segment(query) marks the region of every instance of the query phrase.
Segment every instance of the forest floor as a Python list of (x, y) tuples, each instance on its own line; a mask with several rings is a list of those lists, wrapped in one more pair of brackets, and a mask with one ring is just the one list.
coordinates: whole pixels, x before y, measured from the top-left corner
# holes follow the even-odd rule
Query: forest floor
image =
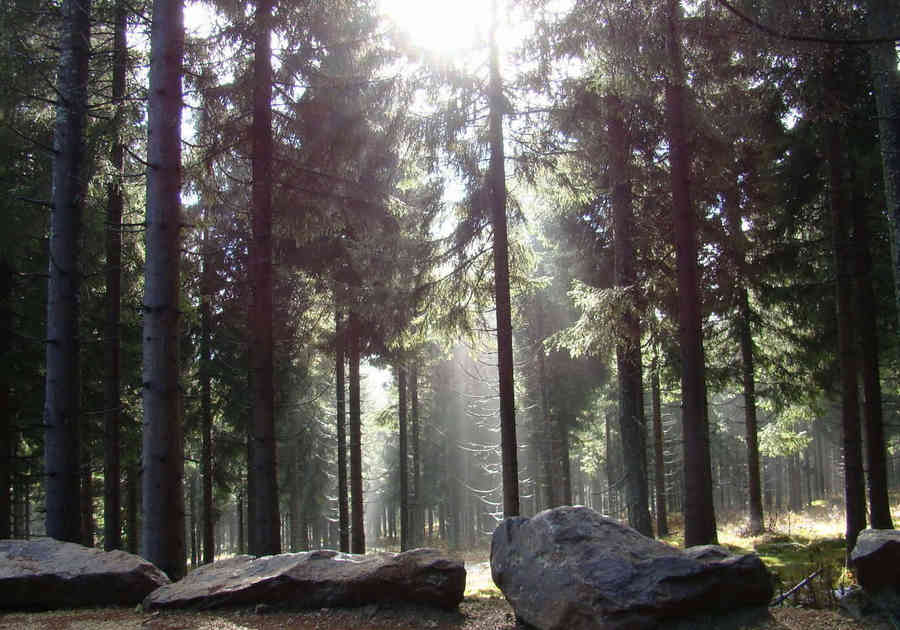
[[(115, 608), (0, 614), (0, 629), (7, 630), (299, 630), (524, 630), (516, 623), (511, 607), (500, 597), (474, 596), (466, 598), (457, 610), (452, 612), (420, 607), (382, 607), (370, 606), (354, 609), (325, 609), (317, 611), (258, 613), (251, 609), (208, 612), (176, 612), (144, 613), (133, 609)], [(816, 630), (891, 630), (889, 622), (877, 620), (859, 622), (832, 610), (783, 607), (772, 609), (770, 617), (749, 625), (730, 626), (727, 630)]]
[[(248, 609), (195, 612), (144, 612), (139, 608), (107, 608), (38, 612), (0, 612), (0, 630), (344, 630), (522, 630), (511, 608), (492, 581), (487, 548), (455, 555), (465, 562), (467, 575), (465, 599), (456, 611), (448, 611), (418, 606), (371, 605), (353, 609), (327, 609), (288, 612)], [(843, 568), (845, 548), (842, 536), (843, 517), (837, 506), (818, 503), (799, 514), (788, 514), (767, 523), (767, 532), (760, 536), (749, 537), (741, 531), (740, 523), (719, 527), (719, 542), (736, 552), (756, 551), (775, 575), (777, 594), (785, 591), (817, 571), (818, 576), (788, 600), (784, 606), (770, 608), (768, 617), (750, 623), (729, 625), (726, 630), (891, 630), (895, 627), (889, 621), (875, 618), (857, 621), (836, 610), (835, 590), (853, 584), (853, 576)], [(664, 540), (680, 546), (679, 523), (673, 522), (673, 535)], [(894, 520), (900, 523), (900, 502), (895, 501)]]

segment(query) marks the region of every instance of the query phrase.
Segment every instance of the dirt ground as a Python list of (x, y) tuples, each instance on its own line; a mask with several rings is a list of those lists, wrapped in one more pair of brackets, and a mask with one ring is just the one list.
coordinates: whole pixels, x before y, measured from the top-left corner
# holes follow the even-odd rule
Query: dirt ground
[[(467, 578), (466, 597), (457, 610), (447, 611), (421, 606), (371, 605), (353, 609), (325, 609), (287, 612), (275, 611), (262, 606), (248, 609), (195, 612), (144, 612), (139, 608), (103, 608), (40, 612), (0, 612), (0, 630), (420, 630), (524, 630), (524, 626), (517, 623), (512, 609), (492, 583), (489, 563), (480, 558), (466, 562)], [(730, 623), (719, 630), (894, 630), (887, 621), (857, 622), (835, 611), (780, 607), (771, 610), (770, 617), (750, 623)], [(677, 630), (690, 630), (690, 624), (682, 624)]]
[[(512, 610), (504, 600), (496, 597), (468, 597), (455, 612), (420, 607), (368, 606), (355, 609), (327, 609), (299, 612), (270, 612), (264, 609), (249, 609), (206, 612), (167, 612), (145, 613), (137, 609), (110, 608), (32, 613), (26, 612), (0, 613), (0, 630), (281, 630), (406, 630), (421, 629), (444, 630), (524, 630), (516, 622)], [(737, 626), (750, 630), (890, 630), (891, 626), (885, 622), (858, 623), (834, 611), (812, 610), (786, 607), (774, 609), (769, 618), (748, 626)]]

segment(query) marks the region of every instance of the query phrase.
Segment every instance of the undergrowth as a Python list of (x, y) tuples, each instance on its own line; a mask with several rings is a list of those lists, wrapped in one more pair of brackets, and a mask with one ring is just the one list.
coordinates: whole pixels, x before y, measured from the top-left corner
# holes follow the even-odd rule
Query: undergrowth
[[(765, 531), (756, 537), (748, 534), (746, 521), (741, 518), (721, 519), (718, 529), (718, 542), (735, 553), (757, 553), (773, 575), (776, 598), (811, 576), (807, 583), (784, 601), (784, 605), (814, 608), (835, 608), (837, 604), (837, 593), (855, 583), (855, 578), (845, 566), (846, 551), (844, 514), (840, 502), (813, 501), (813, 503), (800, 512), (783, 512), (767, 515)], [(489, 547), (481, 546), (467, 551), (448, 551), (452, 555), (464, 561), (469, 572), (465, 596), (469, 598), (495, 598), (503, 596), (490, 578)], [(670, 535), (661, 539), (675, 547), (683, 547), (683, 521), (680, 514), (672, 514), (669, 518)], [(900, 523), (900, 493), (892, 495), (892, 514), (895, 523)]]

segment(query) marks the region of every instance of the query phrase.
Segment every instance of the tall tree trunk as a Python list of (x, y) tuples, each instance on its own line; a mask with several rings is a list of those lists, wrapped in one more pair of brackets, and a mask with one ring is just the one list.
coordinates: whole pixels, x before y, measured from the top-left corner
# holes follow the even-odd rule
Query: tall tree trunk
[(79, 332), (80, 252), (81, 228), (86, 182), (84, 135), (87, 101), (88, 63), (90, 52), (90, 0), (64, 0), (62, 8), (63, 16), (57, 86), (58, 100), (54, 137), (49, 256), (50, 260), (47, 300), (46, 388), (44, 409), (46, 494), (46, 531), (49, 536), (61, 540), (78, 541), (80, 536), (79, 485), (79, 428), (80, 423)]
[[(863, 418), (865, 426), (865, 469), (868, 474), (868, 492), (871, 527), (881, 529), (893, 529), (888, 492), (886, 450), (882, 409), (882, 395), (880, 377), (878, 330), (875, 322), (862, 323), (862, 316), (854, 320), (860, 334), (860, 354), (864, 397), (863, 406)], [(852, 204), (858, 292), (857, 303), (860, 314), (877, 313), (877, 308), (873, 286), (869, 230), (862, 204)]]
[[(863, 476), (860, 417), (857, 381), (858, 373), (853, 336), (854, 329), (852, 303), (852, 254), (849, 236), (851, 225), (844, 176), (846, 166), (842, 152), (841, 124), (839, 120), (826, 121), (826, 153), (829, 171), (829, 189), (835, 263), (838, 342), (838, 357), (841, 379), (841, 418), (845, 477), (846, 536), (848, 557), (854, 546), (859, 532), (865, 528), (866, 520), (865, 494)], [(826, 61), (826, 91), (832, 95), (837, 92), (833, 57)]]
[(188, 482), (188, 521), (190, 564), (191, 568), (197, 568), (199, 561), (197, 530), (197, 473), (195, 468), (191, 473)]
[(559, 417), (556, 424), (558, 433), (559, 455), (560, 496), (563, 505), (573, 505), (572, 486), (571, 461), (568, 432), (569, 424), (564, 418)]
[(412, 534), (411, 543), (414, 548), (422, 545), (423, 530), (422, 493), (421, 465), (419, 411), (418, 392), (418, 361), (414, 360), (409, 376), (410, 392), (412, 469), (413, 485), (411, 508), (411, 526)]
[(680, 6), (677, 0), (668, 0), (668, 34), (667, 43), (670, 72), (665, 88), (667, 127), (669, 135), (673, 222), (678, 282), (679, 337), (682, 366), (682, 417), (684, 448), (684, 490), (685, 546), (715, 543), (717, 539), (716, 522), (713, 499), (708, 424), (705, 412), (706, 389), (697, 254), (697, 220), (690, 196), (690, 152), (685, 125), (684, 106), (684, 73), (680, 29)]
[(255, 23), (253, 138), (252, 175), (253, 222), (250, 269), (252, 279), (253, 305), (251, 318), (252, 344), (253, 417), (252, 421), (255, 509), (250, 518), (254, 524), (249, 542), (251, 555), (269, 555), (281, 553), (276, 461), (276, 441), (274, 423), (273, 340), (272, 201), (273, 145), (271, 104), (273, 76), (271, 61), (271, 26), (272, 0), (257, 0)]
[(542, 510), (541, 491), (542, 470), (541, 466), (542, 418), (535, 413), (533, 413), (529, 424), (530, 444), (528, 463), (529, 476), (532, 480), (532, 503), (530, 511), (531, 516), (536, 514)]
[[(256, 513), (256, 492), (255, 485), (257, 476), (253, 465), (254, 459), (253, 451), (254, 447), (252, 419), (253, 409), (252, 401), (248, 410), (250, 415), (247, 419), (245, 441), (246, 439), (246, 454), (247, 470), (245, 491), (246, 515), (246, 519), (244, 523), (246, 531), (247, 550), (248, 554), (255, 535), (254, 531), (256, 524), (252, 516)], [(252, 380), (252, 374), (248, 374), (248, 385)], [(249, 347), (248, 353), (252, 356), (254, 349)]]
[(668, 536), (669, 532), (668, 528), (666, 494), (665, 464), (664, 457), (664, 435), (662, 423), (660, 378), (659, 374), (660, 368), (656, 345), (654, 343), (654, 353), (651, 371), (652, 410), (654, 439), (655, 470), (656, 508), (657, 536), (662, 537)]
[(237, 535), (238, 541), (237, 549), (239, 554), (244, 554), (246, 549), (245, 524), (244, 516), (245, 508), (245, 498), (244, 484), (240, 482), (236, 499), (236, 509), (238, 536)]
[(561, 474), (561, 465), (562, 459), (560, 418), (548, 411), (546, 416), (545, 433), (545, 446), (544, 471), (546, 495), (549, 507), (557, 507), (564, 504)]
[(760, 472), (758, 429), (755, 386), (753, 341), (751, 326), (751, 314), (748, 291), (745, 285), (740, 290), (738, 319), (742, 364), (743, 393), (745, 409), (745, 433), (747, 448), (749, 530), (752, 536), (763, 532), (763, 521), (762, 490)]
[(815, 450), (815, 498), (822, 499), (827, 498), (825, 477), (826, 478), (825, 466), (824, 439), (821, 428), (822, 422), (821, 418), (814, 423), (813, 435)]
[(181, 158), (180, 132), (182, 99), (181, 78), (184, 41), (183, 0), (154, 0), (151, 33), (151, 61), (149, 78), (147, 210), (143, 345), (143, 403), (144, 409), (142, 494), (143, 498), (142, 550), (144, 556), (175, 580), (185, 575), (185, 535), (183, 435), (180, 398), (178, 337), (180, 329), (179, 291)]
[(301, 504), (300, 510), (299, 523), (299, 527), (298, 527), (300, 536), (298, 541), (299, 547), (302, 551), (309, 551), (311, 547), (309, 528), (309, 524), (306, 511)]
[(360, 374), (360, 334), (358, 317), (355, 311), (351, 311), (349, 317), (349, 377), (350, 433), (349, 437), (350, 449), (350, 484), (351, 506), (351, 553), (358, 554), (365, 554), (365, 540), (362, 471), (361, 440)]
[(93, 469), (91, 453), (87, 445), (92, 444), (91, 425), (86, 416), (82, 416), (82, 426), (80, 430), (80, 439), (82, 446), (80, 453), (80, 464), (79, 468), (80, 480), (80, 535), (79, 543), (90, 548), (94, 545), (94, 541), (93, 488)]
[(302, 550), (301, 541), (302, 536), (301, 529), (303, 524), (302, 513), (302, 497), (303, 493), (298, 478), (298, 472), (301, 466), (299, 461), (302, 444), (300, 439), (298, 438), (288, 452), (286, 476), (289, 480), (290, 543), (289, 548), (291, 552), (297, 552)]
[(460, 470), (461, 463), (454, 453), (460, 442), (459, 427), (450, 427), (445, 445), (446, 466), (445, 470), (449, 471), (447, 482), (448, 486), (448, 493), (447, 508), (444, 515), (447, 524), (449, 548), (453, 550), (460, 550), (462, 541), (461, 530), (461, 520), (460, 515), (462, 510), (461, 481), (464, 472)]
[(339, 517), (339, 539), (340, 551), (346, 553), (350, 552), (350, 534), (347, 462), (346, 414), (345, 405), (345, 355), (346, 333), (343, 327), (340, 306), (336, 311), (336, 338), (335, 345), (336, 383), (337, 436), (338, 458), (338, 495)]
[(488, 181), (490, 196), (493, 239), (494, 282), (497, 331), (501, 442), (504, 517), (519, 516), (518, 462), (515, 415), (515, 404), (508, 243), (506, 207), (507, 199), (503, 131), (502, 127), (505, 104), (502, 81), (499, 69), (499, 51), (496, 35), (499, 23), (497, 0), (493, 0), (490, 48), (489, 123), (490, 149), (490, 163)]
[(127, 466), (126, 473), (126, 530), (127, 542), (126, 549), (129, 553), (137, 554), (139, 550), (139, 538), (138, 507), (141, 482), (139, 468), (136, 462), (132, 462)]
[[(0, 539), (7, 539), (11, 537), (13, 463), (15, 445), (11, 389), (9, 382), (0, 383)], [(12, 266), (6, 258), (0, 256), (0, 357), (2, 373), (9, 374), (13, 367), (7, 363), (12, 347), (12, 332), (14, 328), (13, 305), (13, 287), (14, 271)]]
[(763, 532), (763, 513), (758, 438), (758, 427), (756, 401), (754, 348), (751, 324), (752, 314), (749, 300), (747, 260), (748, 241), (743, 231), (739, 195), (740, 190), (734, 189), (726, 199), (725, 217), (734, 250), (735, 265), (737, 269), (736, 286), (738, 300), (736, 325), (740, 344), (748, 474), (748, 501), (749, 531), (753, 536)]
[(407, 379), (406, 370), (402, 365), (398, 365), (396, 369), (398, 384), (398, 413), (399, 435), (399, 479), (400, 538), (400, 550), (406, 552), (409, 548), (409, 526), (408, 451), (407, 428)]
[(535, 492), (541, 504), (547, 508), (557, 507), (562, 503), (554, 481), (553, 462), (557, 459), (554, 455), (554, 446), (556, 438), (554, 431), (554, 420), (551, 414), (551, 403), (546, 364), (546, 353), (543, 343), (545, 336), (545, 319), (542, 298), (538, 296), (535, 303), (536, 313), (536, 329), (538, 344), (537, 356), (538, 376), (538, 385), (540, 400), (540, 419), (537, 424), (533, 441), (536, 450), (540, 470), (536, 472), (537, 482)]
[(122, 137), (126, 91), (127, 51), (127, 9), (123, 0), (118, 0), (115, 9), (112, 97), (116, 110), (113, 127), (113, 144), (111, 163), (114, 174), (109, 186), (105, 235), (106, 263), (106, 313), (104, 347), (104, 548), (108, 550), (121, 549), (121, 473), (120, 450), (120, 322), (121, 300), (121, 225), (124, 203), (122, 191), (122, 179), (124, 175), (124, 145)]
[(623, 106), (619, 96), (611, 94), (606, 98), (607, 130), (610, 153), (609, 175), (611, 180), (614, 235), (615, 285), (626, 292), (627, 308), (623, 311), (622, 328), (616, 350), (619, 403), (618, 419), (623, 445), (626, 482), (625, 487), (629, 525), (646, 536), (653, 536), (649, 507), (649, 500), (646, 461), (646, 430), (643, 407), (641, 329), (637, 307), (635, 257), (633, 240), (634, 220), (628, 162), (631, 153), (622, 112)]
[[(869, 47), (871, 73), (879, 125), (879, 140), (883, 170), (884, 190), (887, 208), (887, 215), (892, 225), (891, 245), (897, 314), (900, 318), (900, 257), (897, 250), (900, 245), (900, 73), (895, 42), (891, 41)], [(900, 22), (900, 16), (893, 0), (869, 0), (869, 32), (874, 37), (895, 36)]]
[(213, 482), (213, 444), (212, 440), (213, 418), (211, 395), (211, 349), (212, 309), (211, 305), (213, 290), (212, 249), (208, 230), (204, 229), (202, 247), (201, 296), (200, 315), (201, 321), (200, 358), (201, 418), (202, 435), (201, 448), (201, 457), (203, 492), (202, 522), (203, 526), (203, 563), (208, 564), (214, 562), (215, 548)]
[[(26, 529), (26, 516), (25, 518), (27, 495), (27, 475), (18, 470), (16, 476), (13, 481), (14, 487), (12, 525), (12, 538), (21, 539), (27, 538)], [(18, 450), (14, 445), (13, 452), (14, 457), (18, 455)]]
[(605, 472), (607, 480), (607, 504), (606, 513), (614, 518), (618, 518), (617, 509), (613, 509), (616, 482), (615, 478), (616, 472), (614, 457), (612, 426), (612, 415), (610, 411), (606, 411), (604, 420), (605, 436)]

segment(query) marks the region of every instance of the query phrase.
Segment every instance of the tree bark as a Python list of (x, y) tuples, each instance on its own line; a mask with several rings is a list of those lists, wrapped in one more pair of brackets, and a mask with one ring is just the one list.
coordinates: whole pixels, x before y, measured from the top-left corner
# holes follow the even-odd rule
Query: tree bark
[(535, 472), (537, 481), (535, 491), (537, 502), (548, 509), (561, 505), (561, 499), (554, 482), (556, 476), (553, 471), (554, 455), (554, 445), (557, 438), (555, 431), (555, 423), (550, 411), (551, 407), (550, 395), (546, 364), (546, 353), (543, 343), (545, 336), (545, 318), (542, 299), (538, 296), (535, 303), (536, 313), (536, 328), (538, 345), (537, 356), (538, 378), (538, 385), (540, 400), (540, 418), (534, 431), (533, 442), (537, 453), (536, 457), (539, 462), (539, 470)]
[(182, 100), (181, 79), (184, 43), (183, 0), (154, 0), (151, 33), (151, 60), (149, 77), (147, 210), (143, 345), (143, 405), (144, 409), (142, 494), (143, 498), (142, 555), (175, 580), (186, 574), (185, 534), (183, 434), (180, 398), (178, 337), (180, 329), (179, 291), (181, 156), (180, 132)]
[[(24, 473), (19, 473), (14, 480), (13, 512), (12, 519), (12, 538), (21, 539), (27, 538), (27, 530), (26, 505), (28, 500), (27, 477)], [(14, 445), (13, 450), (13, 455), (16, 456), (18, 450)]]
[(346, 414), (345, 405), (345, 354), (346, 332), (343, 327), (340, 306), (336, 311), (336, 340), (335, 353), (336, 375), (336, 392), (338, 467), (339, 542), (340, 551), (346, 553), (350, 552), (350, 534), (347, 462)]
[(424, 522), (422, 508), (422, 494), (420, 438), (418, 391), (418, 363), (414, 361), (409, 375), (410, 391), (411, 433), (413, 490), (412, 495), (410, 524), (412, 533), (411, 543), (414, 548), (422, 545)]
[(126, 528), (127, 542), (126, 549), (129, 553), (137, 554), (139, 549), (139, 536), (138, 507), (141, 482), (139, 468), (136, 462), (132, 462), (127, 466), (126, 473)]
[(396, 369), (398, 384), (398, 414), (399, 436), (399, 479), (400, 535), (400, 550), (406, 552), (409, 548), (409, 526), (408, 451), (407, 428), (407, 379), (406, 370), (401, 364)]
[(559, 418), (548, 411), (545, 428), (545, 455), (543, 468), (545, 481), (546, 497), (549, 507), (557, 507), (563, 505), (563, 491), (560, 466), (562, 459), (560, 422)]
[(124, 146), (122, 138), (126, 92), (127, 52), (127, 8), (122, 0), (116, 3), (115, 11), (112, 92), (112, 100), (116, 108), (112, 134), (113, 140), (111, 163), (114, 174), (109, 185), (105, 234), (106, 264), (106, 315), (104, 341), (104, 547), (107, 551), (121, 548), (121, 472), (120, 449), (120, 334), (121, 290), (121, 225), (124, 202), (122, 191), (122, 179), (124, 175)]
[(80, 345), (79, 329), (80, 257), (81, 226), (86, 185), (84, 135), (87, 101), (88, 63), (90, 52), (90, 0), (64, 0), (62, 7), (63, 19), (57, 85), (58, 101), (54, 134), (54, 151), (52, 171), (52, 206), (50, 222), (49, 271), (47, 302), (46, 389), (44, 410), (46, 494), (46, 532), (53, 538), (69, 541), (79, 541), (81, 528), (79, 507), (80, 391), (79, 359)]
[(571, 461), (568, 432), (570, 424), (561, 417), (559, 417), (556, 424), (558, 433), (559, 453), (560, 495), (563, 505), (573, 505), (571, 465)]
[(197, 473), (195, 468), (188, 479), (188, 526), (189, 538), (190, 566), (192, 569), (197, 567), (199, 563), (199, 558), (197, 532)]
[(749, 530), (752, 536), (762, 533), (764, 520), (762, 501), (762, 487), (760, 473), (758, 430), (755, 384), (755, 368), (752, 333), (750, 324), (751, 314), (748, 291), (745, 285), (740, 289), (738, 321), (742, 362), (742, 376), (745, 411), (745, 432), (747, 447)]
[[(255, 487), (256, 477), (253, 452), (255, 447), (253, 436), (253, 406), (251, 401), (249, 416), (246, 421), (246, 458), (247, 466), (245, 498), (246, 508), (246, 519), (244, 523), (246, 531), (247, 552), (249, 553), (252, 541), (255, 535), (254, 530), (256, 526), (253, 516), (256, 512), (256, 491)], [(254, 348), (249, 348), (250, 361), (251, 365)], [(248, 385), (252, 382), (252, 374), (248, 373), (247, 381)]]
[(641, 329), (637, 307), (635, 257), (633, 240), (634, 222), (628, 164), (630, 151), (620, 97), (611, 93), (606, 99), (607, 132), (610, 152), (609, 174), (612, 191), (615, 285), (626, 292), (627, 306), (622, 316), (620, 340), (616, 348), (619, 402), (618, 419), (623, 445), (626, 482), (625, 487), (629, 525), (646, 536), (652, 537), (646, 462), (646, 430), (643, 407)]
[(304, 525), (302, 514), (303, 509), (302, 492), (298, 478), (298, 473), (301, 466), (300, 461), (300, 452), (303, 447), (299, 436), (287, 453), (286, 476), (288, 480), (289, 500), (290, 529), (289, 548), (291, 552), (297, 552), (302, 550), (302, 541), (304, 534), (301, 530)]
[(717, 536), (712, 487), (708, 424), (705, 412), (706, 389), (697, 254), (697, 220), (690, 196), (690, 157), (684, 113), (684, 73), (680, 29), (680, 7), (677, 0), (668, 0), (668, 32), (667, 45), (671, 72), (665, 85), (666, 116), (669, 133), (673, 223), (678, 283), (679, 335), (682, 366), (682, 418), (684, 445), (684, 485), (685, 546), (716, 543)]
[(350, 484), (351, 506), (351, 553), (360, 554), (365, 554), (364, 510), (362, 473), (361, 438), (360, 375), (360, 334), (358, 318), (355, 312), (351, 310), (349, 318), (349, 379), (350, 433), (349, 437), (350, 447)]
[(655, 345), (651, 373), (651, 387), (654, 440), (655, 466), (656, 512), (657, 537), (664, 537), (669, 535), (667, 516), (665, 466), (664, 453), (665, 452), (661, 410), (660, 365)]
[(213, 283), (212, 254), (210, 238), (208, 230), (204, 230), (202, 246), (201, 297), (200, 313), (201, 325), (200, 354), (201, 419), (202, 438), (201, 443), (201, 457), (203, 492), (202, 520), (203, 526), (203, 564), (213, 563), (215, 552), (213, 476), (213, 415), (211, 395), (212, 364), (211, 366), (212, 295), (214, 290)]
[[(852, 275), (853, 271), (850, 266), (853, 259), (849, 239), (851, 223), (848, 219), (849, 211), (843, 174), (846, 168), (842, 151), (841, 123), (838, 119), (826, 121), (826, 155), (828, 162), (830, 207), (832, 222), (833, 251), (835, 268), (836, 313), (838, 334), (838, 357), (841, 381), (841, 418), (845, 476), (846, 535), (848, 558), (856, 542), (859, 532), (866, 527), (866, 512), (862, 462), (861, 435), (857, 381), (858, 372), (853, 340)], [(837, 92), (833, 57), (826, 61), (826, 91), (832, 95)]]
[(758, 427), (756, 401), (754, 347), (751, 324), (752, 314), (749, 300), (747, 260), (748, 241), (743, 231), (739, 197), (739, 190), (735, 189), (726, 200), (725, 217), (734, 250), (734, 260), (737, 272), (735, 281), (738, 301), (736, 322), (740, 344), (748, 472), (748, 504), (749, 530), (752, 536), (763, 532), (763, 512), (758, 437)]
[(611, 412), (607, 411), (604, 418), (605, 438), (605, 470), (607, 481), (607, 502), (606, 513), (616, 519), (618, 510), (613, 508), (613, 500), (616, 490), (616, 468), (613, 453), (614, 453), (613, 442)]
[(244, 501), (245, 494), (243, 484), (239, 484), (236, 500), (236, 509), (238, 536), (237, 535), (238, 541), (237, 549), (239, 554), (244, 554), (246, 549), (245, 540), (245, 522), (244, 517), (245, 499)]
[(519, 499), (514, 380), (507, 222), (506, 209), (507, 197), (503, 132), (504, 101), (502, 80), (499, 69), (499, 52), (496, 36), (498, 25), (497, 0), (493, 0), (492, 8), (493, 20), (491, 30), (490, 55), (489, 115), (490, 161), (488, 180), (491, 209), (491, 221), (493, 232), (493, 250), (495, 305), (497, 332), (503, 496), (503, 517), (519, 516)]
[[(87, 547), (94, 547), (95, 524), (93, 514), (93, 468), (90, 448), (83, 447), (80, 451), (80, 464), (79, 468), (80, 480), (80, 532), (79, 543)], [(81, 420), (80, 439), (83, 445), (93, 444), (93, 438), (91, 434), (91, 424), (86, 416), (82, 416)]]
[(253, 417), (252, 422), (254, 485), (254, 512), (249, 518), (254, 524), (249, 542), (251, 555), (273, 555), (281, 552), (274, 415), (273, 342), (272, 199), (273, 145), (271, 104), (273, 76), (271, 61), (271, 26), (272, 0), (258, 0), (256, 5), (255, 28), (253, 138), (252, 173), (253, 222), (250, 268), (252, 281), (253, 303), (251, 318), (252, 344)]
[(532, 480), (532, 500), (529, 514), (534, 515), (541, 511), (541, 489), (542, 471), (541, 464), (542, 422), (543, 418), (536, 413), (531, 413), (531, 420), (529, 424), (530, 448), (528, 452), (528, 466), (529, 476)]
[[(0, 385), (0, 539), (7, 539), (11, 537), (13, 462), (15, 444), (11, 388), (11, 384), (7, 381)], [(6, 258), (0, 257), (0, 362), (0, 370), (9, 375), (13, 367), (7, 362), (12, 348), (12, 332), (14, 328), (13, 305), (13, 289), (14, 269)]]
[[(885, 438), (883, 421), (878, 328), (875, 322), (863, 322), (859, 316), (854, 320), (860, 336), (860, 359), (864, 398), (862, 410), (865, 429), (865, 468), (867, 472), (869, 507), (872, 528), (893, 529), (888, 491), (888, 485)], [(868, 313), (877, 313), (877, 305), (873, 288), (872, 267), (869, 232), (863, 204), (852, 204), (857, 278), (857, 303), (860, 315)]]

